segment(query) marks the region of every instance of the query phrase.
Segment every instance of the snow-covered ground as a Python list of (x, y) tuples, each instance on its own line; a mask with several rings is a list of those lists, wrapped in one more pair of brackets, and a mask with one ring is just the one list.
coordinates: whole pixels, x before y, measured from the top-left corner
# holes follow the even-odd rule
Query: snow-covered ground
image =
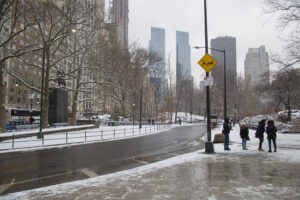
[[(0, 142), (0, 153), (3, 153), (13, 151), (20, 151), (37, 149), (46, 148), (54, 148), (69, 145), (75, 145), (86, 142), (88, 143), (95, 142), (112, 140), (116, 140), (133, 137), (138, 137), (146, 135), (153, 134), (170, 129), (170, 128), (180, 126), (177, 124), (167, 125), (162, 124), (158, 125), (144, 125), (140, 130), (138, 126), (100, 126), (99, 128), (77, 131), (69, 132), (63, 131), (67, 129), (63, 128), (51, 129), (52, 130), (61, 130), (61, 133), (49, 134), (45, 134), (43, 140), (36, 137), (37, 136), (31, 137), (10, 140)], [(25, 131), (23, 132), (17, 132), (20, 134), (27, 134), (31, 132)], [(12, 133), (3, 133), (7, 136)], [(182, 124), (182, 126), (186, 125), (190, 124)]]
[[(292, 195), (291, 197), (285, 196), (289, 199), (299, 199), (299, 192), (296, 185), (298, 180), (293, 180), (293, 175), (291, 176), (281, 170), (276, 172), (277, 167), (286, 166), (299, 166), (300, 162), (300, 134), (278, 134), (278, 149), (277, 153), (260, 152), (257, 150), (258, 142), (254, 135), (254, 131), (250, 130), (250, 140), (247, 144), (248, 150), (242, 150), (241, 141), (239, 134), (239, 126), (235, 126), (230, 134), (230, 145), (231, 151), (224, 151), (223, 144), (214, 144), (216, 154), (204, 154), (204, 149), (199, 151), (177, 156), (172, 158), (132, 169), (93, 178), (20, 192), (6, 195), (2, 197), (4, 200), (8, 199), (187, 199), (178, 197), (183, 196), (190, 195), (188, 199), (281, 199), (282, 195)], [(272, 167), (272, 174), (264, 174), (262, 170), (256, 177), (257, 172), (263, 169), (258, 169), (257, 165), (269, 168)], [(286, 185), (283, 183), (276, 186), (277, 181), (285, 179), (294, 183)], [(212, 130), (212, 138), (216, 134), (221, 132), (221, 128)], [(238, 167), (239, 171), (233, 171), (230, 169), (224, 169), (225, 163), (227, 167)], [(268, 176), (274, 176), (276, 184)], [(267, 142), (265, 139), (264, 148), (267, 149)], [(260, 160), (254, 160), (258, 157), (264, 157)], [(223, 173), (230, 173), (229, 177)], [(277, 174), (282, 172), (285, 175)], [(244, 162), (239, 162), (242, 158)], [(176, 194), (174, 198), (171, 194)], [(272, 164), (273, 161), (278, 164)], [(201, 180), (205, 182), (201, 184)], [(211, 170), (216, 165), (217, 167)], [(231, 198), (224, 197), (230, 196)]]

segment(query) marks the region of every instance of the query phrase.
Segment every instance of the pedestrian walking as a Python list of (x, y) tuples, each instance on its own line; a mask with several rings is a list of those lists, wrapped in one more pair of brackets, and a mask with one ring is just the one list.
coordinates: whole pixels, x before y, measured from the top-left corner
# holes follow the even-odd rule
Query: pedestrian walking
[(35, 120), (31, 115), (29, 121), (31, 125), (32, 123), (33, 125), (33, 123)]
[(274, 122), (273, 120), (269, 120), (267, 124), (266, 133), (267, 133), (267, 137), (269, 145), (269, 151), (267, 152), (272, 152), (271, 145), (271, 141), (273, 142), (274, 148), (274, 152), (278, 151), (277, 150), (276, 145), (276, 135), (277, 129), (275, 125), (274, 126)]
[(224, 150), (230, 150), (229, 147), (229, 135), (231, 128), (231, 118), (226, 118), (223, 124), (223, 128), (222, 132), (225, 136), (224, 145)]
[(249, 130), (247, 126), (244, 122), (242, 122), (240, 128), (240, 136), (242, 140), (242, 144), (243, 150), (248, 150), (246, 146), (246, 144), (247, 140), (251, 140), (249, 138)]
[(258, 150), (260, 151), (264, 151), (263, 147), (262, 149), (262, 144), (264, 140), (265, 125), (266, 121), (265, 119), (264, 119), (260, 121), (256, 132), (255, 134), (256, 138), (259, 138), (259, 145)]
[(180, 117), (179, 119), (179, 123), (181, 126), (182, 121)]
[(152, 125), (154, 125), (154, 119), (152, 119)]
[(148, 119), (148, 124), (151, 125), (151, 119)]

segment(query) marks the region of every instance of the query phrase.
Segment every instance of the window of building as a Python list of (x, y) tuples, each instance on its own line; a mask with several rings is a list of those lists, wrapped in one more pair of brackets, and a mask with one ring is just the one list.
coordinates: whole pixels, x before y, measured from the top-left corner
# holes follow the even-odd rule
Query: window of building
[(18, 95), (22, 94), (21, 93), (20, 89), (18, 92)]
[(13, 83), (15, 82), (13, 78), (11, 78), (11, 84), (15, 84)]
[(20, 35), (22, 37), (24, 37), (24, 32), (21, 32)]
[(12, 88), (14, 87), (10, 88), (10, 92), (14, 92), (14, 88)]
[(19, 65), (19, 70), (22, 70), (23, 68), (23, 67), (20, 63)]
[(36, 74), (37, 72), (35, 68), (33, 73)]
[(13, 60), (11, 64), (13, 68), (14, 66), (15, 68), (16, 64)]
[[(28, 71), (28, 66), (25, 66), (25, 70)], [(26, 76), (26, 77), (28, 77)], [(27, 75), (27, 74), (26, 74)]]
[(13, 96), (10, 96), (10, 102), (13, 102), (14, 100)]
[(24, 90), (24, 95), (28, 94), (27, 93), (27, 90)]
[(39, 76), (41, 76), (41, 72), (39, 72)]
[(21, 101), (21, 99), (19, 98), (17, 98), (17, 102), (20, 103)]
[(22, 40), (20, 40), (20, 45), (24, 46), (22, 45), (24, 45), (24, 41)]

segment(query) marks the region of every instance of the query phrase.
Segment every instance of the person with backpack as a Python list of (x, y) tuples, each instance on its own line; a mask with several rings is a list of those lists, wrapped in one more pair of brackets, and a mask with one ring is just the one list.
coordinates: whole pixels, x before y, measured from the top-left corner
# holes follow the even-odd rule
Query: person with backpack
[(271, 141), (273, 141), (274, 148), (274, 152), (276, 152), (277, 151), (276, 146), (276, 135), (277, 129), (275, 125), (274, 126), (274, 122), (273, 120), (269, 120), (267, 124), (268, 125), (266, 129), (266, 132), (268, 136), (267, 137), (269, 145), (269, 151), (267, 152), (272, 152), (271, 145)]
[(229, 147), (229, 135), (231, 128), (231, 118), (226, 118), (223, 124), (223, 128), (222, 132), (225, 136), (224, 145), (224, 150), (230, 150)]
[(246, 147), (246, 141), (249, 140), (249, 130), (247, 126), (244, 122), (242, 122), (240, 128), (240, 136), (242, 139), (242, 144), (243, 150), (248, 150)]
[(259, 145), (258, 150), (260, 151), (264, 151), (263, 147), (262, 149), (262, 144), (264, 140), (265, 125), (266, 121), (265, 119), (264, 119), (260, 121), (256, 132), (255, 134), (256, 138), (259, 138)]

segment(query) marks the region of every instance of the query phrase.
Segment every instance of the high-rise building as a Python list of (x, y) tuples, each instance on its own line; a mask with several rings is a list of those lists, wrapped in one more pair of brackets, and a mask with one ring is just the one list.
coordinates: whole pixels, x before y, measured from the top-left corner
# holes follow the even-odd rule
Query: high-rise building
[[(233, 84), (236, 85), (237, 77), (237, 67), (236, 46), (236, 37), (225, 36), (223, 37), (218, 37), (214, 39), (211, 40), (211, 48), (220, 50), (224, 50), (225, 48), (226, 56), (226, 65), (227, 79), (227, 83), (231, 85)], [(220, 86), (224, 83), (223, 79), (224, 67), (224, 55), (222, 52), (211, 50), (211, 54), (212, 56), (218, 63), (212, 70), (212, 75), (214, 79), (214, 85)]]
[(129, 22), (128, 15), (129, 10), (128, 7), (128, 0), (111, 0), (110, 4), (111, 8), (110, 7), (111, 17), (111, 21), (113, 24), (117, 24), (118, 26), (117, 33), (118, 31), (119, 40), (120, 44), (124, 46), (126, 49), (128, 46), (128, 20)]
[(191, 110), (191, 102), (193, 83), (193, 79), (191, 75), (191, 50), (189, 42), (189, 33), (187, 32), (177, 31), (176, 34), (176, 91), (177, 95), (181, 96), (181, 102), (183, 102), (179, 108), (180, 111), (186, 112), (190, 112)]
[(245, 75), (245, 79), (250, 79), (252, 83), (256, 83), (257, 84), (265, 82), (269, 83), (269, 57), (267, 52), (265, 46), (261, 46), (258, 48), (249, 48), (244, 63)]
[(165, 29), (161, 28), (153, 27), (151, 27), (151, 39), (149, 42), (149, 51), (155, 53), (155, 54), (160, 60), (159, 62), (155, 63), (151, 66), (150, 67), (149, 71), (150, 79), (150, 83), (155, 86), (157, 90), (161, 93), (163, 93), (165, 85)]
[(191, 50), (189, 42), (189, 34), (188, 32), (176, 31), (176, 74), (177, 82), (181, 80), (190, 80), (191, 78)]

